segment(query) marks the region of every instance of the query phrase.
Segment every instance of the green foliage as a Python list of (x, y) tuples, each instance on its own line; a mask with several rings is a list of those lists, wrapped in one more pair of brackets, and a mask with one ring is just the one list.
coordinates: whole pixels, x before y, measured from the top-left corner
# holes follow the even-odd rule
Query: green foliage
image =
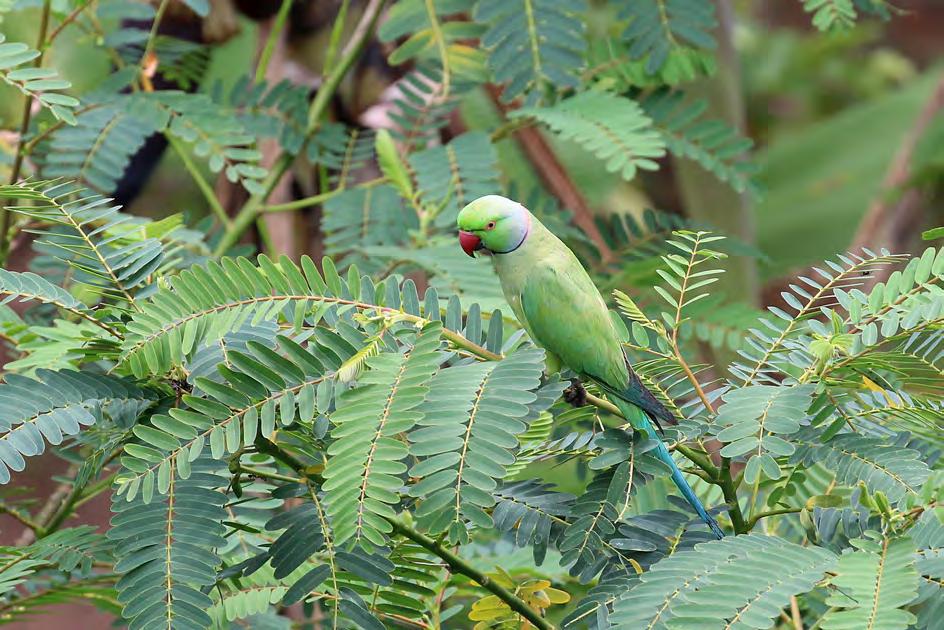
[(420, 197), (427, 204), (436, 207), (446, 204), (449, 211), (440, 211), (436, 217), (436, 225), (453, 227), (459, 210), (472, 200), (485, 194), (494, 193), (498, 186), (495, 175), (496, 151), (487, 136), (480, 132), (469, 132), (453, 139), (449, 144), (413, 153), (410, 157), (410, 166), (415, 173)]
[(646, 60), (646, 71), (650, 74), (657, 72), (675, 55), (684, 54), (689, 47), (713, 49), (716, 45), (711, 32), (715, 28), (714, 4), (706, 0), (643, 0), (623, 5), (621, 17), (629, 20), (629, 25), (622, 37), (629, 45), (629, 56)]
[(163, 248), (157, 239), (149, 237), (148, 231), (130, 217), (119, 213), (119, 207), (110, 205), (110, 199), (87, 195), (73, 184), (38, 181), (22, 186), (0, 186), (0, 195), (27, 201), (32, 205), (17, 205), (14, 210), (51, 227), (40, 233), (39, 249), (65, 261), (76, 273), (76, 281), (87, 285), (103, 295), (117, 298), (133, 306), (135, 292), (161, 264), (164, 256)]
[(469, 542), (466, 520), (478, 528), (492, 527), (492, 518), (483, 510), (494, 503), (492, 492), (506, 473), (505, 466), (514, 462), (513, 450), (517, 445), (516, 435), (524, 431), (526, 426), (522, 421), (537, 398), (532, 392), (539, 384), (543, 356), (539, 351), (517, 353), (505, 361), (457, 367), (444, 371), (430, 382), (431, 391), (423, 417), (419, 419), (420, 428), (410, 432), (411, 452), (420, 459), (410, 470), (410, 476), (420, 480), (409, 490), (411, 495), (425, 500), (416, 515), (429, 531), (435, 533), (445, 532), (449, 541), (462, 544)]
[(506, 84), (501, 98), (508, 102), (524, 95), (526, 104), (535, 104), (545, 99), (545, 95), (577, 86), (579, 82), (579, 72), (586, 43), (582, 15), (587, 9), (585, 0), (523, 0), (512, 2), (500, 0), (483, 0), (476, 4), (475, 20), (488, 25), (488, 30), (482, 36), (482, 45), (489, 50), (489, 66), (496, 83)]
[[(7, 359), (0, 391), (0, 482), (10, 483), (31, 457), (49, 450), (67, 463), (54, 501), (41, 508), (31, 494), (7, 484), (0, 511), (34, 533), (34, 542), (0, 549), (0, 621), (19, 621), (62, 602), (90, 601), (132, 628), (288, 628), (292, 623), (330, 628), (754, 628), (934, 628), (942, 617), (942, 398), (944, 394), (944, 251), (930, 247), (917, 257), (864, 250), (804, 271), (766, 312), (715, 291), (725, 257), (764, 254), (684, 216), (649, 210), (631, 194), (673, 205), (667, 177), (648, 175), (672, 156), (692, 161), (737, 193), (758, 193), (749, 139), (711, 116), (687, 83), (715, 73), (715, 7), (709, 0), (644, 0), (620, 3), (436, 0), (344, 4), (325, 38), (322, 82), (266, 81), (236, 73), (210, 49), (147, 26), (166, 6), (105, 0), (92, 4), (49, 2), (51, 34), (35, 48), (0, 42), (0, 76), (40, 104), (14, 123), (10, 184), (1, 185), (0, 259), (32, 247), (27, 271), (0, 269), (0, 330)], [(612, 305), (625, 353), (639, 381), (680, 421), (658, 437), (728, 537), (717, 542), (675, 488), (656, 440), (633, 432), (595, 385), (585, 399), (515, 319), (489, 261), (468, 259), (455, 245), (455, 213), (478, 195), (501, 193), (518, 199), (575, 251)], [(138, 151), (155, 133), (164, 135), (207, 207), (159, 208), (161, 220), (130, 216), (104, 196), (125, 188)], [(39, 54), (66, 28), (115, 65), (114, 73), (76, 101), (48, 65), (61, 56)], [(317, 216), (323, 258), (277, 256), (265, 213), (311, 209), (290, 222)], [(892, 9), (878, 0), (803, 3), (821, 29), (845, 28), (862, 15), (886, 17)], [(358, 58), (386, 53), (387, 63), (411, 68), (376, 102), (362, 96), (376, 73)], [(105, 532), (75, 524), (76, 511), (102, 494), (110, 494), (113, 515)], [(934, 148), (923, 144), (915, 182), (933, 182)], [(254, 225), (269, 254), (255, 255), (243, 238)], [(583, 210), (627, 201), (628, 211), (589, 217)], [(271, 195), (288, 180), (303, 199), (286, 202)], [(187, 0), (189, 10), (206, 16), (210, 2)], [(794, 188), (833, 191), (816, 179)], [(226, 181), (246, 189), (222, 199)]]
[(186, 480), (169, 479), (166, 496), (149, 503), (144, 500), (149, 494), (146, 489), (135, 501), (116, 496), (112, 508), (115, 513), (107, 536), (114, 542), (118, 560), (114, 569), (123, 575), (116, 585), (119, 600), (124, 606), (122, 614), (135, 627), (207, 628), (211, 623), (206, 611), (212, 602), (202, 589), (214, 585), (220, 560), (214, 550), (224, 544), (223, 527), (225, 495), (216, 489), (225, 486), (225, 479), (213, 473), (214, 463), (205, 459), (195, 463), (192, 475)]
[(473, 3), (468, 0), (403, 0), (392, 8), (378, 33), (382, 41), (392, 41), (406, 36), (406, 40), (390, 54), (389, 61), (394, 64), (400, 64), (413, 59), (426, 60), (435, 59), (442, 72), (443, 94), (448, 96), (453, 75), (459, 78), (477, 78), (481, 76), (483, 61), (475, 49), (461, 41), (477, 37), (481, 30), (477, 24), (465, 21), (446, 19), (471, 11)]
[(827, 613), (822, 624), (824, 628), (833, 629), (871, 627), (876, 629), (905, 627), (916, 622), (913, 613), (900, 609), (911, 602), (917, 594), (918, 575), (915, 569), (914, 546), (911, 540), (904, 538), (890, 539), (869, 531), (867, 536), (851, 541), (856, 550), (843, 555), (836, 566), (836, 576), (829, 581), (836, 589), (827, 600), (827, 604), (838, 609)]
[(512, 113), (513, 118), (533, 118), (546, 125), (563, 139), (571, 139), (604, 161), (608, 172), (618, 173), (625, 179), (629, 180), (634, 178), (638, 170), (654, 170), (658, 167), (654, 160), (665, 155), (665, 141), (652, 126), (652, 121), (634, 100), (608, 93), (591, 91), (572, 96), (553, 106), (521, 108)]
[(835, 471), (837, 482), (852, 486), (862, 480), (869, 489), (885, 493), (891, 501), (896, 501), (908, 493), (915, 493), (929, 476), (928, 468), (918, 451), (893, 445), (884, 440), (841, 433), (824, 444), (817, 444), (811, 441), (812, 436), (807, 433), (798, 437), (797, 442), (801, 446), (795, 457), (809, 462), (816, 461)]
[(7, 413), (0, 424), (0, 484), (10, 482), (10, 471), (22, 471), (26, 464), (24, 458), (38, 455), (44, 452), (46, 442), (58, 446), (65, 437), (77, 435), (82, 427), (101, 421), (103, 414), (107, 414), (111, 405), (131, 404), (136, 407), (136, 416), (152, 404), (145, 392), (122, 379), (90, 373), (39, 370), (35, 379), (14, 375), (7, 375), (6, 382), (0, 386), (0, 395)]
[(744, 477), (749, 484), (757, 481), (761, 472), (770, 479), (779, 479), (782, 473), (775, 457), (792, 455), (796, 449), (781, 436), (793, 434), (798, 431), (810, 405), (814, 387), (807, 385), (800, 385), (793, 387), (779, 387), (756, 385), (734, 390), (721, 396), (726, 403), (720, 407), (716, 421), (723, 429), (715, 437), (726, 444), (719, 453), (726, 457), (748, 456)]
[(0, 32), (0, 77), (7, 84), (16, 88), (29, 99), (34, 99), (48, 109), (57, 119), (69, 124), (76, 124), (74, 110), (79, 104), (78, 99), (59, 92), (71, 88), (70, 82), (60, 78), (54, 70), (38, 67), (19, 67), (40, 57), (41, 52), (19, 42), (5, 42), (6, 37)]
[(439, 332), (437, 323), (419, 335), (413, 346), (402, 353), (382, 353), (366, 360), (367, 373), (358, 386), (342, 394), (337, 401), (339, 409), (332, 417), (334, 428), (331, 435), (334, 441), (328, 451), (330, 459), (325, 471), (324, 489), (328, 497), (328, 513), (335, 524), (335, 542), (341, 544), (352, 538), (367, 545), (383, 546), (386, 542), (384, 535), (393, 531), (386, 518), (397, 518), (392, 506), (400, 501), (397, 492), (402, 486), (401, 475), (406, 471), (407, 445), (396, 439), (397, 435), (409, 432), (418, 421), (422, 422), (423, 414), (420, 408), (429, 391), (429, 382), (436, 370), (438, 361)]
[[(673, 627), (708, 623), (745, 628), (769, 626), (780, 609), (789, 604), (789, 596), (810, 590), (837, 562), (832, 553), (820, 548), (805, 548), (778, 538), (758, 536), (749, 536), (704, 543), (689, 551), (681, 551), (657, 563), (647, 572), (640, 576), (639, 582), (616, 602), (611, 620), (615, 628), (636, 628), (645, 623), (648, 627)], [(745, 580), (744, 575), (750, 575), (753, 579)]]
[(756, 187), (750, 178), (757, 168), (744, 159), (746, 153), (753, 145), (752, 140), (741, 136), (721, 120), (704, 120), (700, 118), (707, 108), (707, 103), (703, 101), (684, 103), (683, 93), (664, 91), (653, 95), (642, 102), (643, 108), (664, 136), (666, 147), (675, 155), (694, 160), (721, 180), (729, 183), (739, 192), (750, 190), (756, 194)]
[(850, 27), (856, 22), (857, 14), (853, 0), (803, 0), (804, 10), (812, 15), (813, 24), (821, 31)]

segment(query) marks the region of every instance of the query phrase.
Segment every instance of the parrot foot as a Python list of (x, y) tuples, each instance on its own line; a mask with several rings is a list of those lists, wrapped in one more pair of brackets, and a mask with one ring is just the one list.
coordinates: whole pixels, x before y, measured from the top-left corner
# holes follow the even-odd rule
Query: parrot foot
[(586, 406), (587, 402), (587, 392), (586, 390), (578, 379), (573, 379), (570, 386), (563, 391), (563, 397), (564, 401), (576, 407)]

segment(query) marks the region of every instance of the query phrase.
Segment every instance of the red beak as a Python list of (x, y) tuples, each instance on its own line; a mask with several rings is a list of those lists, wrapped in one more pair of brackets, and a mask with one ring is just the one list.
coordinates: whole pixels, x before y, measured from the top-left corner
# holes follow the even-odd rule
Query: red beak
[(460, 245), (465, 253), (471, 257), (474, 257), (474, 252), (483, 247), (480, 238), (473, 233), (459, 230), (459, 235), (458, 233)]

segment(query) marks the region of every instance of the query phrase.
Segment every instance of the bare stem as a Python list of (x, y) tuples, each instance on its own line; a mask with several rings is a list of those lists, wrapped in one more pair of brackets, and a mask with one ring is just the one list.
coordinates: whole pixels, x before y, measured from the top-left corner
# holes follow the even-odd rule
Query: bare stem
[(518, 613), (534, 626), (542, 630), (554, 630), (552, 625), (513, 593), (501, 585), (493, 581), (486, 575), (434, 540), (420, 533), (393, 519), (386, 519), (394, 527), (394, 532), (411, 540), (441, 558), (449, 567), (452, 572), (464, 575), (470, 578), (503, 601), (513, 610)]
[(254, 78), (254, 83), (261, 83), (265, 78), (267, 69), (280, 35), (285, 25), (293, 0), (282, 0), (282, 3), (271, 27), (257, 66)]
[[(19, 178), (26, 153), (24, 150), (25, 140), (31, 120), (33, 99), (26, 95), (24, 104), (16, 150), (9, 183), (14, 185)], [(43, 59), (51, 9), (51, 0), (44, 0), (40, 22), (36, 48), (40, 53), (33, 62), (34, 67), (40, 67)], [(9, 237), (10, 219), (9, 212), (0, 201), (0, 266), (4, 265), (8, 254), (10, 241)]]

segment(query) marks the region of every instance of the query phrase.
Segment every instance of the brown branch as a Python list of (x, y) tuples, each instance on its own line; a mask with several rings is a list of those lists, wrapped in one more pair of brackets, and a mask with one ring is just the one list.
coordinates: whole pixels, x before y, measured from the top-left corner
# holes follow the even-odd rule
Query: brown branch
[[(926, 201), (924, 191), (912, 182), (912, 170), (915, 150), (935, 117), (944, 110), (944, 73), (942, 73), (930, 97), (916, 118), (913, 125), (902, 141), (886, 173), (878, 196), (872, 203), (859, 225), (850, 247), (854, 252), (864, 247), (874, 249), (885, 247), (893, 251), (905, 251), (916, 233), (916, 227), (923, 215)], [(872, 287), (888, 278), (891, 269), (876, 271), (866, 282), (866, 286)]]
[[(528, 158), (547, 190), (557, 197), (563, 206), (573, 212), (573, 223), (580, 227), (594, 243), (600, 253), (603, 263), (613, 262), (615, 258), (614, 253), (605, 240), (594, 220), (593, 212), (586, 200), (539, 130), (533, 127), (514, 129), (514, 135), (519, 145)], [(499, 88), (489, 85), (489, 94), (496, 108), (504, 114), (510, 108), (499, 99)]]

